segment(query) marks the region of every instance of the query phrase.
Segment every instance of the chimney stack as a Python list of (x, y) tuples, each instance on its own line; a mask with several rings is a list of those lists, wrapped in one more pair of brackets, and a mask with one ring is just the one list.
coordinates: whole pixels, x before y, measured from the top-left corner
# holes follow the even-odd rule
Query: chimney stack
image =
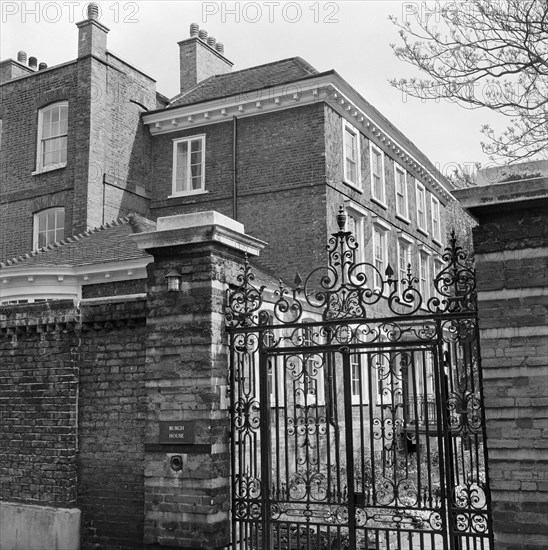
[(47, 69), (47, 64), (45, 62), (41, 62), (40, 64), (39, 62), (38, 69), (40, 71), (46, 69)]
[(217, 43), (215, 38), (211, 36), (208, 39), (208, 32), (204, 29), (200, 29), (197, 23), (190, 24), (190, 37), (178, 43), (180, 50), (180, 89), (181, 93), (188, 91), (199, 83), (208, 78), (215, 75), (229, 73), (232, 69), (233, 63), (228, 60), (224, 55), (224, 45), (221, 43)]
[(106, 52), (107, 36), (109, 29), (98, 21), (99, 11), (98, 3), (92, 2), (87, 6), (87, 19), (76, 24), (79, 30), (78, 43), (78, 58), (82, 58), (88, 56), (94, 56), (102, 59), (106, 59)]
[(37, 68), (37, 58), (32, 56), (28, 58), (28, 64), (31, 69), (36, 70)]
[(17, 61), (23, 64), (26, 64), (27, 62), (27, 53), (24, 51), (19, 51), (17, 55)]

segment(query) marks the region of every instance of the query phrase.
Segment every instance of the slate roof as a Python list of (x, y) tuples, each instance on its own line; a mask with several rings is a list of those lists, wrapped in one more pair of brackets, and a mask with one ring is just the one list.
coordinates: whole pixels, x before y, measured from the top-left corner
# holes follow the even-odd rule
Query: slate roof
[(139, 249), (130, 235), (136, 233), (155, 230), (155, 223), (137, 214), (129, 214), (129, 215), (85, 232), (48, 245), (42, 248), (4, 262), (0, 262), (0, 269), (12, 266), (28, 268), (37, 267), (71, 267), (101, 264), (113, 262), (134, 260), (151, 256), (144, 251)]
[(199, 83), (193, 88), (174, 97), (168, 107), (191, 104), (237, 94), (290, 82), (320, 73), (300, 57), (295, 57), (228, 73), (212, 76)]

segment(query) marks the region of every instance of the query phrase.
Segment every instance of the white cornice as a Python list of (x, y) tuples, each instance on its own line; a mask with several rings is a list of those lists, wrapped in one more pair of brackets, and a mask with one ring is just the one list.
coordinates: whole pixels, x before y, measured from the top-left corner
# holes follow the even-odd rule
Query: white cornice
[(142, 115), (144, 123), (150, 126), (151, 135), (159, 135), (229, 120), (234, 115), (240, 117), (248, 116), (315, 103), (320, 99), (320, 94), (323, 93), (321, 100), (325, 99), (329, 92), (330, 81), (333, 75), (329, 75), (314, 79), (310, 79), (273, 87), (202, 102), (197, 104), (186, 105)]
[(354, 126), (363, 132), (368, 131), (397, 161), (403, 167), (418, 174), (423, 181), (440, 194), (446, 201), (454, 199), (452, 193), (440, 179), (391, 134), (382, 124), (373, 121), (374, 114), (367, 112), (368, 106), (355, 90), (336, 73), (331, 73), (287, 84), (253, 91), (188, 105), (177, 107), (142, 115), (144, 123), (149, 125), (151, 135), (159, 135), (227, 121), (233, 116), (241, 118), (316, 103), (321, 100), (329, 105)]

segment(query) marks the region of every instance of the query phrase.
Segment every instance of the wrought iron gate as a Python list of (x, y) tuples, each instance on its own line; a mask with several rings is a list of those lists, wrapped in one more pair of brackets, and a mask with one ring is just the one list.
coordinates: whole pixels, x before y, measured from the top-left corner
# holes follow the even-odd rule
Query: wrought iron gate
[(397, 280), (390, 265), (382, 275), (374, 265), (356, 260), (357, 244), (353, 234), (345, 230), (345, 215), (338, 215), (339, 231), (328, 240), (328, 266), (313, 271), (303, 283), (298, 275), (293, 290), (281, 286), (267, 299), (267, 289), (254, 285), (254, 276), (246, 260), (237, 287), (229, 290), (227, 316), (231, 355), (230, 374), (232, 427), (232, 516), (234, 549), (302, 550), (433, 549), (493, 549), (489, 498), (474, 276), (454, 236), (442, 257), (445, 265), (434, 279), (430, 290), (411, 271), (411, 265)]

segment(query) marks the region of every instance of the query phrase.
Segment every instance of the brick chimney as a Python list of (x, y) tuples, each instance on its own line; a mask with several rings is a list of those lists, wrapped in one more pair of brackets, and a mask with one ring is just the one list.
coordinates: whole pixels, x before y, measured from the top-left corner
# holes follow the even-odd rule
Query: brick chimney
[(26, 76), (34, 72), (31, 68), (27, 66), (27, 56), (26, 52), (20, 51), (17, 55), (17, 61), (10, 59), (0, 61), (0, 84), (10, 81), (21, 76)]
[(220, 48), (216, 47), (215, 39), (207, 40), (207, 31), (201, 28), (194, 22), (190, 27), (190, 38), (184, 40), (178, 43), (180, 50), (180, 92), (186, 92), (200, 82), (214, 75), (227, 73), (231, 71), (233, 64), (223, 55), (224, 51), (222, 44), (217, 44)]
[(98, 21), (98, 16), (99, 10), (97, 4), (92, 2), (87, 6), (87, 19), (76, 24), (79, 30), (78, 43), (78, 59), (90, 55), (103, 59), (106, 57), (106, 52), (107, 34), (110, 30)]

